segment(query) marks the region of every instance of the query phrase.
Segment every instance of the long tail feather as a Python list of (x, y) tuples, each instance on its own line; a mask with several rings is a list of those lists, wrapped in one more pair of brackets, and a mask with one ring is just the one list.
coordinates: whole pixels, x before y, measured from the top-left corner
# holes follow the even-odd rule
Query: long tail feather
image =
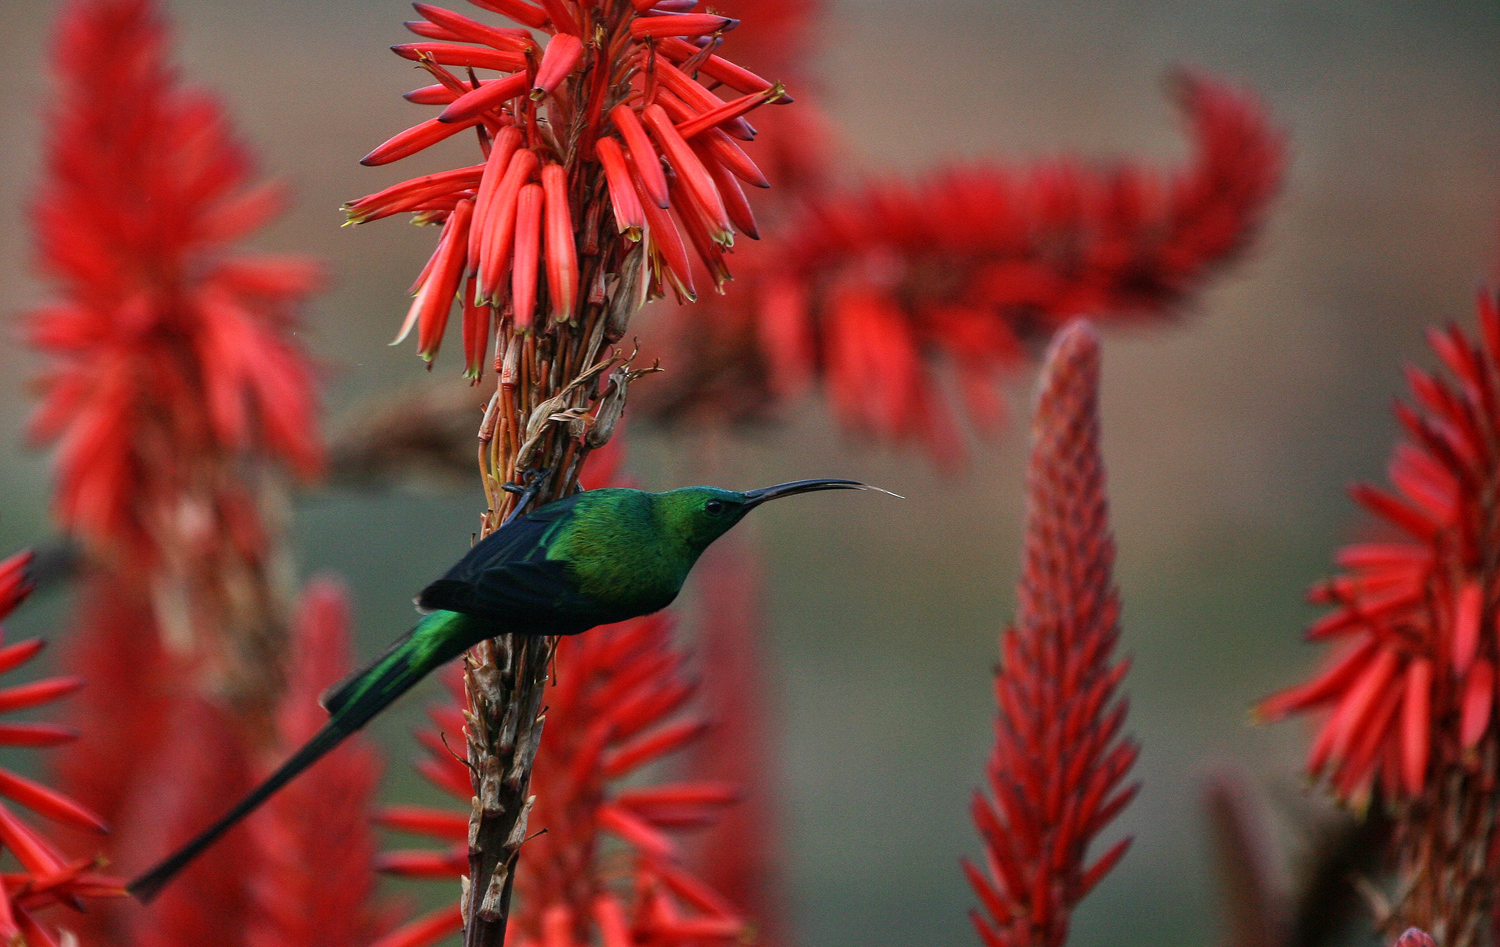
[(142, 903), (148, 903), (156, 897), (162, 887), (226, 831), (257, 808), (286, 783), (336, 746), (356, 729), (345, 726), (341, 720), (330, 721), (284, 764), (215, 823), (150, 870), (130, 883), (126, 889)]
[(457, 656), (476, 640), (471, 628), (472, 620), (458, 613), (443, 611), (428, 616), (370, 666), (336, 688), (325, 701), (333, 717), (299, 750), (220, 819), (126, 887), (142, 903), (149, 903), (171, 879), (224, 833), (266, 801), (271, 795), (382, 711), (435, 668)]

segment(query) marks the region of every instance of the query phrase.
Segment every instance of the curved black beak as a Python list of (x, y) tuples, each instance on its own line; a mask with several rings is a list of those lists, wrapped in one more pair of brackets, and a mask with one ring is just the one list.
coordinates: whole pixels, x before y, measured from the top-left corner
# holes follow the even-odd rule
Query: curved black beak
[(794, 481), (758, 489), (746, 491), (743, 495), (749, 507), (753, 507), (769, 500), (811, 492), (840, 489), (867, 490), (885, 493), (894, 496), (900, 496), (886, 490), (853, 480), (824, 478)]

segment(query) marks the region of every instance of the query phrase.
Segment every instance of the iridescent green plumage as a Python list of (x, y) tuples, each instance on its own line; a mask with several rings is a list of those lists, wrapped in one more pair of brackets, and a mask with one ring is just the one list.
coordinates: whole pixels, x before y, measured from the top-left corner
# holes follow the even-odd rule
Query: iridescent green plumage
[(422, 590), (416, 602), (428, 614), (372, 664), (332, 689), (322, 700), (331, 715), (327, 724), (301, 749), (222, 818), (128, 887), (134, 895), (146, 902), (194, 857), (301, 771), (356, 731), (422, 678), (478, 642), (502, 634), (570, 635), (656, 611), (672, 603), (701, 553), (756, 506), (771, 499), (826, 489), (878, 489), (850, 480), (805, 480), (741, 493), (712, 487), (689, 487), (660, 494), (627, 489), (601, 489), (578, 493), (513, 519), (472, 548), (448, 573)]

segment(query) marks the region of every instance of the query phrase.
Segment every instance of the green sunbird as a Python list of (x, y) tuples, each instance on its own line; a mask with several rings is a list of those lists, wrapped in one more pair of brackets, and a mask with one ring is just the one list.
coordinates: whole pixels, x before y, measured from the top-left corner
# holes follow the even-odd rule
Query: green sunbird
[(127, 887), (134, 896), (146, 903), (196, 856), (290, 780), (359, 729), (430, 672), (482, 641), (501, 634), (569, 635), (658, 611), (673, 601), (701, 553), (755, 507), (769, 500), (823, 489), (878, 489), (853, 480), (813, 478), (740, 493), (712, 487), (689, 487), (662, 493), (616, 488), (583, 491), (512, 519), (476, 545), (445, 575), (422, 590), (415, 602), (426, 615), (372, 664), (331, 689), (321, 700), (331, 718), (312, 738), (223, 817)]

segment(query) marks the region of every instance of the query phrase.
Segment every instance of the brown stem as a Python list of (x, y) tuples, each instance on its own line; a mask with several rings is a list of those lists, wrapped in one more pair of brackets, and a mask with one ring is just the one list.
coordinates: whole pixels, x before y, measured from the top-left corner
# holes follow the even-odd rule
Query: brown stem
[(1474, 768), (1454, 768), (1436, 776), (1426, 796), (1413, 802), (1398, 827), (1399, 881), (1407, 888), (1397, 902), (1385, 928), (1395, 934), (1414, 925), (1428, 932), (1442, 947), (1474, 947), (1483, 942), (1494, 895), (1493, 853), (1500, 838), (1497, 834), (1497, 800), (1495, 786), (1497, 744), (1489, 737), (1477, 748)]

